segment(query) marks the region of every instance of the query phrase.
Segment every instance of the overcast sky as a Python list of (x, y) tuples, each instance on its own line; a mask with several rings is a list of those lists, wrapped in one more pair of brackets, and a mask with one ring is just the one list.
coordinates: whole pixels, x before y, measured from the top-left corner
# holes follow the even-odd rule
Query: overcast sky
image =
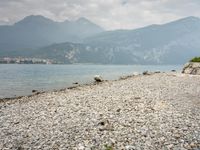
[(11, 24), (29, 15), (42, 15), (57, 21), (70, 20), (74, 20), (80, 17), (85, 17), (97, 24), (108, 30), (112, 29), (127, 28), (131, 29), (148, 25), (153, 24), (159, 24), (167, 22), (184, 17), (189, 16), (195, 16), (200, 17), (200, 0), (0, 0), (0, 24)]

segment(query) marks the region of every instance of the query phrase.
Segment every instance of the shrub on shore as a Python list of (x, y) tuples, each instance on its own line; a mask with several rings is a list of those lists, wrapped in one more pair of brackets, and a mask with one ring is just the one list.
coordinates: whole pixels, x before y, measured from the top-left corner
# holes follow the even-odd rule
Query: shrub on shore
[(200, 62), (200, 57), (194, 57), (194, 58), (189, 61), (191, 62)]

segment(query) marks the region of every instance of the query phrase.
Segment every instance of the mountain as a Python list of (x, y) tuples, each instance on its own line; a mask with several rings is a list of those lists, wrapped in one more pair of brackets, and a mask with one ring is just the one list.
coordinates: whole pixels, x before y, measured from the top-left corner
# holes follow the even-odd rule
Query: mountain
[(146, 27), (134, 30), (121, 30), (104, 32), (85, 39), (85, 43), (95, 46), (100, 46), (104, 45), (108, 50), (112, 51), (112, 55), (117, 51), (121, 51), (121, 54), (126, 53), (131, 56), (133, 56), (131, 61), (134, 63), (136, 57), (141, 58), (145, 63), (158, 64), (181, 64), (189, 60), (191, 57), (200, 55), (200, 19), (195, 17), (188, 17), (162, 25), (153, 25)]
[[(114, 64), (182, 64), (186, 62), (193, 57), (200, 55), (200, 19), (196, 17), (189, 17), (181, 19), (161, 25), (152, 25), (145, 27), (137, 29), (131, 30), (119, 30), (100, 32), (100, 31), (89, 36), (86, 31), (82, 29), (77, 31), (81, 36), (81, 41), (76, 41), (53, 44), (36, 49), (29, 49), (21, 51), (13, 51), (6, 55), (2, 55), (0, 50), (0, 56), (12, 56), (33, 57), (38, 58), (51, 59), (60, 63), (91, 63)], [(78, 29), (79, 24), (83, 26), (91, 23), (87, 20), (83, 18), (78, 19), (75, 23)], [(42, 22), (47, 25), (52, 21), (40, 19), (39, 18), (38, 22)], [(27, 24), (25, 19), (23, 24)], [(96, 29), (96, 25), (91, 25)], [(66, 27), (64, 22), (61, 24)], [(61, 32), (60, 37), (64, 36)], [(52, 35), (56, 35), (55, 33)]]
[[(133, 56), (126, 55), (126, 53), (121, 54), (120, 52), (115, 52), (114, 56), (116, 60), (115, 62), (112, 62), (109, 50), (106, 47), (102, 46), (93, 46), (88, 44), (80, 43), (71, 43), (67, 42), (65, 43), (57, 44), (53, 44), (49, 46), (34, 50), (28, 53), (29, 54), (22, 52), (23, 53), (18, 53), (19, 56), (27, 57), (31, 57), (43, 59), (49, 59), (54, 61), (54, 62), (67, 64), (80, 63), (85, 63), (104, 64), (133, 64), (129, 60)], [(138, 63), (140, 59), (135, 57), (135, 61), (134, 63)]]
[(59, 43), (68, 41), (69, 42), (81, 42), (82, 39), (88, 36), (92, 36), (93, 35), (104, 31), (102, 28), (91, 22), (85, 18), (81, 18), (75, 21), (69, 21), (67, 20), (63, 22), (56, 22), (42, 16), (36, 16), (32, 15), (32, 16), (25, 17), (24, 19), (10, 26), (0, 26), (0, 51), (9, 51), (27, 49), (33, 49), (44, 46), (49, 45), (53, 43)]

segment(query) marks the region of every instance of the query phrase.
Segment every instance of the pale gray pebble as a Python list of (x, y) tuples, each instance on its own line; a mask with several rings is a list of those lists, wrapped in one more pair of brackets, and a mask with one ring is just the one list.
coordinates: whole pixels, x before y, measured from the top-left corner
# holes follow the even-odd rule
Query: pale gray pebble
[(176, 72), (170, 72), (168, 73), (153, 73), (146, 75), (134, 75), (115, 81), (105, 81), (100, 84), (87, 85), (83, 86), (77, 86), (73, 88), (59, 91), (41, 93), (28, 97), (22, 97), (17, 99), (0, 101), (0, 149), (44, 149), (95, 150), (158, 150), (190, 150), (200, 150), (200, 76), (187, 75)]

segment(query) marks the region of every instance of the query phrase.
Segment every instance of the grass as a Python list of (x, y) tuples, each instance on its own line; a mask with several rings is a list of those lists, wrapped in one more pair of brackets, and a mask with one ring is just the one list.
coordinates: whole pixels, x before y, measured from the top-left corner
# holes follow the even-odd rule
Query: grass
[(200, 57), (196, 57), (192, 59), (191, 58), (190, 62), (200, 62)]

